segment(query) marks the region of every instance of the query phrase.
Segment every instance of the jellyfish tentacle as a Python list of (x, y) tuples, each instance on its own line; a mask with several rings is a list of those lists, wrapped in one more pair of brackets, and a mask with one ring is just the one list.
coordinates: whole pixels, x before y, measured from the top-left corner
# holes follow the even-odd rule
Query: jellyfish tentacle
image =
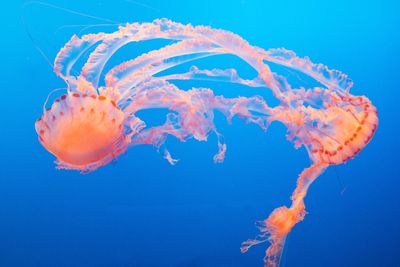
[(70, 72), (72, 68), (79, 58), (87, 51), (97, 43), (103, 39), (105, 35), (104, 33), (99, 33), (97, 34), (91, 34), (85, 35), (80, 38), (76, 35), (73, 35), (69, 41), (61, 48), (56, 57), (54, 63), (54, 70), (56, 74), (62, 78), (67, 81), (71, 78)]
[(251, 87), (266, 87), (265, 83), (258, 77), (250, 80), (240, 77), (235, 69), (221, 69), (215, 68), (211, 70), (205, 69), (200, 69), (196, 66), (192, 66), (188, 71), (184, 73), (172, 74), (159, 77), (165, 80), (197, 80), (210, 81), (223, 82), (236, 83), (244, 85)]
[[(80, 37), (73, 35), (71, 39), (67, 42), (57, 55), (55, 59), (54, 67), (56, 74), (65, 79), (69, 78), (71, 68), (82, 55), (97, 43), (108, 40), (116, 36), (121, 31), (121, 27), (117, 32), (107, 34), (102, 32), (95, 34), (87, 34)], [(132, 28), (139, 27), (140, 24), (128, 24), (131, 28), (131, 33), (136, 31)], [(142, 23), (143, 27), (146, 26)]]
[[(157, 34), (154, 34), (157, 27), (161, 27), (154, 22), (152, 23), (145, 23), (141, 24), (137, 23), (132, 24), (128, 24), (124, 27), (120, 26), (117, 32), (108, 33), (87, 34), (80, 37), (74, 35), (60, 50), (55, 59), (54, 66), (54, 70), (58, 76), (59, 76), (72, 86), (71, 90), (75, 90), (77, 77), (70, 76), (70, 71), (73, 66), (82, 55), (96, 44), (102, 43), (103, 45), (99, 45), (89, 56), (89, 63), (84, 67), (83, 78), (86, 75), (89, 80), (96, 86), (98, 85), (95, 81), (99, 74), (95, 72), (99, 72), (112, 54), (105, 52), (105, 49), (113, 48), (115, 51), (126, 43), (126, 39), (128, 38), (132, 39), (132, 35), (136, 37), (138, 42), (148, 39), (154, 39), (163, 35), (161, 31)], [(110, 42), (110, 40), (120, 40), (119, 42), (115, 43)], [(108, 45), (103, 43), (108, 42)]]
[(145, 79), (154, 75), (162, 71), (186, 62), (222, 53), (221, 52), (218, 47), (213, 46), (211, 43), (197, 40), (185, 40), (141, 55), (138, 57), (132, 60), (124, 62), (110, 70), (106, 75), (106, 86), (121, 91), (122, 94)]
[(163, 158), (167, 160), (171, 165), (174, 165), (180, 160), (178, 159), (173, 158), (169, 151), (165, 146), (162, 150)]
[(157, 38), (183, 40), (187, 38), (186, 36), (176, 38), (174, 33), (167, 31), (163, 25), (162, 20), (156, 20), (152, 23), (146, 23), (140, 24), (136, 23), (132, 24), (128, 24), (119, 27), (118, 31), (104, 35), (102, 42), (89, 56), (88, 60), (82, 69), (81, 76), (90, 82), (97, 88), (100, 75), (106, 63), (115, 52), (123, 46), (129, 43), (142, 41), (150, 39), (155, 39)]
[[(151, 23), (136, 24), (128, 24), (125, 26), (120, 26), (117, 32), (106, 34), (85, 35), (80, 38), (74, 36), (60, 52), (56, 59), (55, 70), (67, 81), (74, 84), (74, 78), (69, 76), (69, 71), (72, 66), (81, 55), (96, 43), (101, 41), (101, 44), (89, 55), (89, 59), (83, 67), (79, 80), (83, 79), (92, 84), (94, 88), (97, 88), (100, 75), (105, 64), (109, 59), (113, 53), (127, 43), (135, 41), (142, 41), (148, 39), (162, 38), (176, 40), (184, 40), (193, 39), (207, 41), (223, 48), (217, 53), (231, 53), (240, 57), (258, 71), (260, 77), (273, 91), (276, 96), (281, 99), (283, 98), (282, 93), (277, 85), (272, 73), (268, 66), (262, 62), (262, 57), (257, 52), (256, 48), (251, 46), (243, 39), (237, 35), (226, 31), (212, 29), (208, 27), (200, 26), (194, 27), (190, 25), (184, 25), (172, 22), (163, 18), (162, 20), (156, 20)], [(74, 50), (81, 50), (78, 54), (74, 56)], [(64, 65), (68, 66), (65, 69)]]
[(132, 41), (129, 37), (124, 36), (124, 37), (115, 38), (111, 39), (109, 38), (105, 39), (102, 43), (98, 45), (94, 52), (91, 53), (88, 59), (82, 69), (79, 79), (84, 79), (92, 84), (97, 89), (100, 77), (100, 76), (104, 67), (107, 62), (115, 52), (123, 46)]
[(218, 150), (216, 154), (214, 155), (213, 160), (216, 163), (221, 163), (224, 161), (226, 153), (227, 147), (227, 145), (226, 145), (222, 134), (220, 133), (215, 129), (214, 130), (215, 135), (216, 133), (217, 140)]
[(345, 74), (337, 70), (330, 69), (326, 66), (322, 64), (316, 64), (311, 61), (308, 57), (302, 58), (298, 57), (293, 51), (287, 49), (281, 48), (277, 48), (266, 50), (268, 51), (258, 48), (258, 52), (264, 57), (264, 60), (295, 69), (304, 73), (318, 81), (325, 86), (331, 90), (336, 91), (341, 94), (348, 93), (353, 85), (352, 80)]

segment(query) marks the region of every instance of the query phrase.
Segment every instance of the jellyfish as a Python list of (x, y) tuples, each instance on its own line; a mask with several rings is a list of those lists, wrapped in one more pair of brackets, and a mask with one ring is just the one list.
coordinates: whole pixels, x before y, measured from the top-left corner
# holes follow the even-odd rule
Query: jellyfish
[[(278, 207), (264, 220), (257, 222), (260, 232), (257, 236), (242, 243), (241, 252), (245, 252), (254, 245), (269, 242), (264, 259), (264, 267), (275, 267), (279, 265), (286, 238), (293, 227), (305, 217), (306, 213), (304, 200), (310, 185), (329, 166), (342, 164), (355, 157), (370, 141), (378, 125), (377, 110), (366, 96), (355, 96), (350, 93), (353, 82), (344, 74), (337, 70), (332, 70), (321, 64), (315, 64), (307, 57), (301, 58), (292, 51), (281, 48), (264, 49), (251, 45), (239, 36), (228, 31), (202, 26), (185, 25), (165, 19), (157, 19), (152, 22), (121, 25), (115, 32), (109, 33), (100, 32), (79, 36), (74, 35), (57, 54), (54, 64), (54, 72), (67, 83), (66, 93), (55, 100), (48, 108), (44, 108), (42, 117), (36, 121), (35, 126), (41, 145), (56, 157), (57, 168), (77, 170), (84, 172), (93, 171), (107, 164), (125, 152), (128, 147), (147, 144), (155, 147), (170, 164), (177, 163), (165, 145), (168, 136), (173, 136), (182, 142), (192, 138), (205, 142), (210, 134), (216, 134), (218, 149), (213, 159), (217, 163), (223, 162), (227, 149), (223, 136), (214, 123), (214, 112), (221, 112), (229, 123), (233, 117), (238, 117), (249, 123), (254, 123), (266, 131), (271, 123), (275, 121), (282, 123), (287, 127), (287, 138), (297, 148), (305, 148), (312, 164), (299, 175), (294, 191), (291, 196), (291, 205)], [(260, 96), (227, 98), (222, 95), (215, 95), (211, 88), (194, 88), (182, 90), (172, 82), (179, 80), (205, 80), (235, 83), (260, 90), (270, 89), (279, 103), (271, 106)], [(243, 60), (257, 72), (256, 78), (243, 79), (235, 69), (202, 69), (194, 65), (185, 72), (163, 72), (176, 66), (203, 58), (224, 54), (233, 55)], [(113, 67), (103, 76), (103, 69), (113, 54), (128, 43), (136, 43), (155, 39), (171, 40), (171, 44), (147, 52)], [(310, 87), (306, 85), (294, 86), (284, 75), (271, 70), (272, 63), (300, 72), (315, 80), (319, 86)], [(150, 127), (136, 113), (142, 109), (168, 109), (164, 124)], [(72, 73), (77, 61), (85, 62), (78, 75)]]

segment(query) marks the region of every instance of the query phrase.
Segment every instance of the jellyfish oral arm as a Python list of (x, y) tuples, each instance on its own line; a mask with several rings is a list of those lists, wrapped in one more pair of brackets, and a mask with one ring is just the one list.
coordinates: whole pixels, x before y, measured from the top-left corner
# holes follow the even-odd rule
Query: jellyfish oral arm
[(291, 197), (292, 203), (290, 207), (283, 206), (277, 208), (270, 214), (268, 218), (263, 221), (258, 222), (258, 227), (261, 233), (254, 239), (248, 240), (242, 243), (241, 252), (247, 252), (249, 248), (255, 245), (266, 241), (270, 241), (270, 245), (266, 251), (264, 262), (265, 266), (270, 267), (275, 267), (279, 266), (280, 261), (284, 246), (285, 241), (288, 234), (294, 226), (294, 225), (303, 220), (306, 214), (304, 199), (311, 184), (317, 177), (321, 175), (328, 165), (323, 163), (316, 163), (303, 171), (300, 175), (297, 181), (297, 185)]

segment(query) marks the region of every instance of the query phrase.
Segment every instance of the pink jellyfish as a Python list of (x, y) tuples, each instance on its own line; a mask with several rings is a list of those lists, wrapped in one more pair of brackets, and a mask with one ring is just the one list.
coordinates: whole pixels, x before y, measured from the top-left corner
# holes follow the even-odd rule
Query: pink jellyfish
[[(294, 52), (284, 49), (273, 49), (265, 50), (251, 45), (237, 35), (227, 31), (201, 26), (184, 25), (163, 19), (147, 23), (135, 23), (122, 26), (115, 32), (73, 36), (60, 51), (55, 59), (54, 70), (68, 85), (67, 93), (54, 101), (50, 108), (46, 110), (35, 125), (41, 144), (57, 158), (58, 168), (92, 171), (106, 164), (123, 153), (130, 145), (150, 144), (156, 147), (172, 165), (176, 162), (163, 144), (169, 134), (183, 141), (192, 138), (203, 141), (213, 132), (218, 138), (218, 150), (214, 158), (214, 162), (223, 162), (227, 147), (213, 122), (214, 110), (223, 113), (229, 122), (235, 115), (266, 130), (271, 122), (278, 121), (287, 126), (287, 139), (293, 142), (296, 148), (304, 147), (307, 151), (312, 164), (300, 174), (296, 187), (291, 197), (292, 203), (290, 207), (283, 206), (276, 209), (263, 221), (259, 222), (260, 234), (254, 239), (243, 242), (241, 251), (246, 252), (251, 246), (268, 241), (271, 245), (267, 248), (264, 263), (267, 267), (278, 266), (286, 237), (295, 224), (303, 220), (306, 213), (304, 199), (311, 183), (329, 166), (344, 163), (359, 153), (371, 139), (378, 125), (377, 111), (366, 96), (354, 96), (350, 94), (351, 80), (344, 74), (336, 70), (331, 70), (321, 64), (314, 64), (307, 58), (299, 58)], [(269, 88), (280, 103), (270, 107), (261, 96), (229, 98), (215, 96), (210, 88), (195, 88), (185, 91), (172, 84), (172, 80), (197, 80), (214, 80), (241, 84), (250, 87)], [(242, 79), (235, 69), (200, 69), (194, 66), (184, 73), (163, 74), (162, 72), (175, 66), (202, 58), (222, 54), (231, 54), (239, 57), (257, 71), (258, 75), (253, 79)], [(115, 52), (126, 44), (153, 39), (168, 39), (174, 43), (148, 52), (114, 67), (105, 74), (105, 82), (100, 84), (100, 76), (106, 63)], [(311, 88), (293, 87), (284, 76), (271, 71), (268, 63), (273, 63), (302, 72), (317, 81), (321, 86)], [(149, 127), (135, 114), (141, 109), (167, 108), (169, 112), (163, 125)], [(78, 77), (71, 74), (71, 68), (91, 49), (92, 50)]]

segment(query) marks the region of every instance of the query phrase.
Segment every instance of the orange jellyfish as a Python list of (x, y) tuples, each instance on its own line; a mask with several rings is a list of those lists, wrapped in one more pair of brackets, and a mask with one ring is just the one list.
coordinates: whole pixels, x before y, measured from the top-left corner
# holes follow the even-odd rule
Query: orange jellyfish
[[(113, 33), (99, 33), (72, 37), (59, 52), (54, 62), (54, 70), (68, 85), (66, 94), (55, 100), (49, 109), (45, 109), (42, 116), (35, 125), (41, 144), (56, 157), (58, 168), (93, 171), (119, 156), (130, 146), (148, 144), (155, 146), (171, 164), (177, 163), (165, 146), (166, 137), (171, 135), (183, 141), (193, 138), (204, 142), (211, 133), (217, 134), (218, 150), (214, 157), (214, 162), (223, 162), (227, 148), (213, 121), (215, 111), (222, 112), (229, 122), (235, 115), (266, 130), (274, 120), (283, 123), (287, 128), (287, 139), (294, 143), (295, 148), (305, 147), (312, 164), (300, 174), (296, 187), (291, 197), (292, 203), (290, 207), (283, 206), (274, 210), (267, 219), (259, 222), (260, 233), (256, 238), (242, 242), (241, 251), (246, 252), (251, 246), (268, 241), (270, 245), (265, 252), (264, 265), (268, 267), (278, 267), (286, 238), (295, 224), (303, 220), (306, 214), (304, 199), (311, 184), (328, 166), (342, 164), (357, 155), (370, 141), (378, 125), (378, 112), (367, 97), (350, 95), (352, 81), (340, 71), (328, 69), (325, 65), (312, 63), (308, 57), (300, 58), (292, 51), (284, 49), (264, 49), (252, 46), (239, 36), (227, 31), (201, 26), (184, 25), (161, 18), (150, 23), (126, 24)], [(215, 95), (210, 88), (193, 88), (189, 90), (181, 90), (174, 84), (173, 80), (210, 80), (236, 83), (251, 87), (268, 88), (280, 103), (271, 107), (261, 96), (229, 98)], [(252, 79), (243, 79), (235, 69), (203, 69), (193, 66), (185, 73), (162, 74), (164, 70), (168, 70), (175, 66), (202, 58), (222, 54), (230, 54), (239, 57), (257, 71), (258, 75)], [(100, 81), (104, 66), (115, 52), (127, 43), (144, 41), (153, 39), (171, 39), (172, 44), (148, 52), (115, 66), (105, 74), (105, 81)], [(309, 88), (292, 86), (284, 76), (271, 70), (269, 63), (277, 64), (303, 73), (318, 82), (319, 86)], [(138, 110), (164, 108), (169, 110), (164, 124), (150, 128), (137, 114)], [(79, 75), (71, 75), (71, 68), (91, 50)]]
[(41, 144), (58, 158), (59, 167), (82, 170), (91, 170), (108, 163), (115, 157), (124, 151), (129, 143), (122, 128), (124, 120), (124, 114), (113, 101), (104, 96), (75, 93), (64, 95), (55, 100), (51, 108), (45, 110), (42, 117), (37, 121), (36, 126)]

